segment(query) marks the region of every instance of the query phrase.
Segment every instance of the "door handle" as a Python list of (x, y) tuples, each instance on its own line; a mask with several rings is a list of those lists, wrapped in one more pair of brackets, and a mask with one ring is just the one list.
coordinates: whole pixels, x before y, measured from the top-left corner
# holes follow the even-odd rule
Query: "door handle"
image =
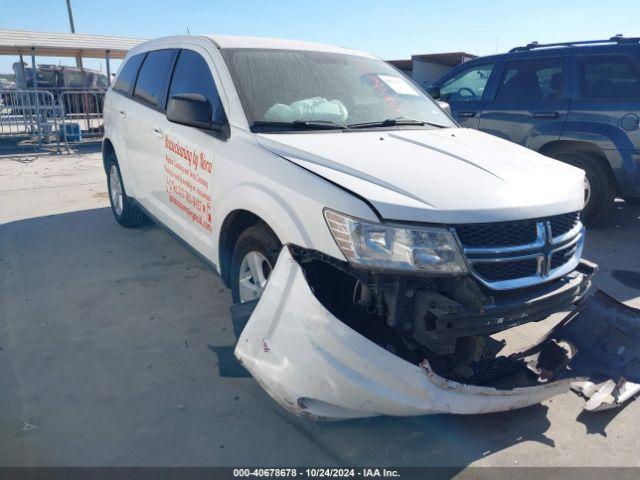
[(124, 111), (119, 111), (119, 113), (122, 117), (126, 118), (126, 112)]
[(457, 115), (459, 117), (467, 118), (471, 118), (476, 117), (477, 113), (478, 112), (472, 111), (460, 111), (462, 112), (458, 112)]
[(544, 119), (551, 119), (558, 118), (559, 116), (559, 112), (535, 112), (532, 114), (533, 118)]
[(157, 128), (154, 128), (151, 130), (153, 135), (159, 138), (162, 138), (163, 136), (163, 131)]

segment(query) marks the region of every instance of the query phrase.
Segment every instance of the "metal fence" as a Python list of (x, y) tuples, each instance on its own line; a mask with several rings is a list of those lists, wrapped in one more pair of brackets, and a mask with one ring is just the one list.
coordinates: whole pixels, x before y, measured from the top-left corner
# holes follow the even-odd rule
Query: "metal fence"
[(0, 90), (0, 137), (32, 138), (39, 144), (50, 141), (55, 136), (56, 145), (59, 151), (59, 133), (62, 120), (61, 113), (53, 95), (49, 92), (38, 90)]
[(80, 91), (64, 91), (59, 94), (58, 101), (63, 113), (63, 118), (66, 123), (74, 123), (79, 125), (83, 136), (88, 137), (102, 136), (103, 132), (103, 110), (105, 91), (97, 90), (84, 90)]
[(103, 136), (103, 118), (104, 90), (57, 90), (53, 92), (46, 90), (9, 90), (0, 90), (0, 138), (28, 139), (38, 145), (55, 142), (58, 152), (62, 144), (68, 149), (68, 142), (88, 138)]

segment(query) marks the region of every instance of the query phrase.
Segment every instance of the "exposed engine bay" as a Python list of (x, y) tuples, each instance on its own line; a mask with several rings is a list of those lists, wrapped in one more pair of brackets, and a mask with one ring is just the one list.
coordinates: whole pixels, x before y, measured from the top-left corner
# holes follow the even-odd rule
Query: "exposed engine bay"
[[(640, 312), (617, 302), (602, 291), (586, 296), (596, 266), (583, 260), (575, 271), (546, 284), (509, 292), (491, 291), (469, 276), (453, 277), (396, 275), (358, 269), (318, 252), (291, 245), (284, 247), (262, 297), (251, 311), (242, 303), (248, 321), (236, 347), (236, 356), (270, 395), (294, 413), (319, 418), (350, 418), (382, 414), (411, 415), (426, 413), (477, 413), (522, 408), (568, 390), (572, 386), (600, 405), (604, 402), (613, 406), (621, 397), (628, 398), (640, 382)], [(525, 323), (539, 321), (556, 312), (569, 309), (577, 307), (534, 346), (510, 355), (499, 355), (505, 344), (490, 335)]]
[(318, 252), (291, 246), (292, 255), (301, 265), (312, 290), (320, 302), (333, 314), (355, 330), (389, 351), (414, 364), (427, 359), (436, 372), (450, 379), (476, 385), (490, 384), (513, 374), (518, 366), (495, 355), (504, 347), (504, 342), (493, 340), (490, 335), (525, 323), (539, 321), (558, 311), (569, 308), (580, 300), (588, 289), (596, 266), (583, 261), (577, 270), (556, 281), (514, 292), (493, 291), (483, 286), (471, 276), (422, 276), (362, 270)]

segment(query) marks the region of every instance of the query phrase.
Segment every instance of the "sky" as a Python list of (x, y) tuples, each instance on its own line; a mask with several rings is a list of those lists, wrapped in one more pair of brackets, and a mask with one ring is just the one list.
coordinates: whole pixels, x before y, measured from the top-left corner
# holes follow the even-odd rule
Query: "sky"
[[(540, 0), (533, 2), (514, 1), (422, 0), (312, 0), (90, 0), (72, 0), (76, 31), (80, 33), (149, 38), (179, 34), (200, 34), (209, 33), (264, 36), (322, 42), (366, 51), (385, 59), (409, 58), (413, 54), (464, 51), (478, 55), (494, 54), (536, 40), (542, 43), (561, 41), (609, 38), (618, 33), (640, 36), (640, 0)], [(60, 32), (70, 32), (65, 0), (3, 1), (0, 28)], [(10, 72), (16, 57), (0, 56), (0, 73)], [(105, 70), (104, 61), (86, 60), (85, 67)], [(43, 59), (39, 63), (73, 64), (73, 59)]]

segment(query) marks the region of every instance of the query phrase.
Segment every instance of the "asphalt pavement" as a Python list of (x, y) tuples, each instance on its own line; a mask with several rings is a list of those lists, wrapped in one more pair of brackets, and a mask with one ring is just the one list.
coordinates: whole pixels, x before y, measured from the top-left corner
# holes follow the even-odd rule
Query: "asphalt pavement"
[[(216, 274), (163, 229), (152, 225), (134, 231), (118, 227), (110, 213), (100, 155), (95, 149), (69, 155), (25, 155), (0, 157), (0, 465), (59, 466), (349, 465), (436, 466), (640, 466), (637, 442), (640, 408), (638, 401), (611, 412), (583, 413), (583, 400), (574, 394), (561, 395), (534, 407), (512, 412), (474, 416), (439, 415), (404, 418), (378, 418), (341, 422), (315, 423), (292, 416), (276, 404), (250, 377), (220, 377), (220, 363), (228, 360), (235, 339), (229, 314), (230, 294)], [(601, 265), (594, 283), (628, 304), (640, 308), (640, 209), (619, 201), (605, 226), (588, 232), (585, 257)], [(539, 338), (545, 325), (558, 320), (559, 315), (544, 323), (520, 327), (509, 334), (509, 339), (523, 344)]]

